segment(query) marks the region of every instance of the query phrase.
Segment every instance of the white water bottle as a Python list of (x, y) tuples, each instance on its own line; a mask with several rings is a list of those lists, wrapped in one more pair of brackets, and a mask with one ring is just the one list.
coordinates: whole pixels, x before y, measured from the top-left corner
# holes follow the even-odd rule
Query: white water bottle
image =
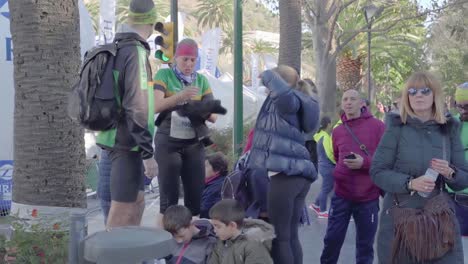
[[(436, 181), (439, 174), (438, 172), (430, 168), (428, 168), (425, 173), (423, 177), (424, 177), (434, 182)], [(420, 192), (419, 190), (418, 194), (422, 197), (426, 198), (427, 197), (431, 194), (432, 190), (431, 192)]]

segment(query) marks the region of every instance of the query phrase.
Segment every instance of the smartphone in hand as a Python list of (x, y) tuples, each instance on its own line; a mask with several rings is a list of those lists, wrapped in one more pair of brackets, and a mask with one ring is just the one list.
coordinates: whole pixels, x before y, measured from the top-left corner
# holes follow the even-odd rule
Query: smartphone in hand
[(352, 153), (350, 154), (345, 156), (345, 159), (355, 159), (358, 157), (354, 156), (356, 155)]

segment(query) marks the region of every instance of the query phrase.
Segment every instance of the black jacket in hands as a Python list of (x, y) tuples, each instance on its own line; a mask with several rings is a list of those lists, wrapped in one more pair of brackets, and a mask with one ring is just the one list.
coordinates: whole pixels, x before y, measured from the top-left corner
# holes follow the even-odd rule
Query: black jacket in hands
[(189, 118), (198, 139), (204, 138), (209, 136), (209, 130), (205, 122), (211, 114), (219, 114), (224, 115), (228, 112), (221, 104), (220, 100), (206, 99), (199, 101), (190, 101), (186, 104), (177, 106), (169, 110), (164, 111), (160, 113), (155, 122), (155, 126), (159, 126), (168, 114), (176, 110), (179, 115)]

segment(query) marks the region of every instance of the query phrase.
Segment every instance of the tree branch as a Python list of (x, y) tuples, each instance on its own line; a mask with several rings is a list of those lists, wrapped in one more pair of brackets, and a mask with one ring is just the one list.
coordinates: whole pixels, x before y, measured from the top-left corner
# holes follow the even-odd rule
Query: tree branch
[[(378, 28), (369, 30), (367, 24), (360, 29), (355, 31), (351, 31), (347, 33), (352, 33), (351, 36), (344, 40), (343, 43), (338, 45), (333, 55), (337, 55), (347, 44), (355, 38), (358, 34), (366, 32), (379, 33), (383, 33), (387, 32), (397, 25), (400, 22), (417, 18), (419, 18), (428, 14), (436, 12), (441, 11), (450, 7), (466, 3), (468, 3), (468, 0), (463, 0), (463, 1), (452, 3), (454, 4), (448, 4), (445, 6), (435, 9), (431, 10), (427, 10), (423, 12), (413, 16), (404, 17), (399, 19), (394, 20), (389, 26), (382, 28)], [(338, 36), (338, 43), (339, 41), (343, 35)]]
[(358, 1), (359, 0), (351, 0), (346, 3), (345, 2), (342, 6), (341, 5), (333, 18), (333, 19), (330, 25), (330, 28), (328, 33), (328, 37), (325, 50), (327, 51), (325, 52), (330, 52), (333, 39), (334, 35), (335, 27), (340, 14), (344, 10), (349, 6), (354, 3)]
[(311, 15), (307, 13), (307, 11), (311, 12), (313, 16), (318, 17), (317, 13), (315, 12), (313, 7), (310, 5), (309, 1), (305, 0), (302, 2), (306, 5), (303, 5), (307, 8), (305, 8), (306, 14), (310, 16)]
[(336, 1), (337, 0), (333, 0), (332, 4), (331, 4), (328, 12), (327, 13), (327, 20), (329, 20), (333, 15), (336, 11), (338, 7)]
[[(305, 9), (305, 16), (310, 25), (314, 25), (315, 21), (314, 23), (314, 16), (317, 17), (316, 13), (311, 10), (311, 8), (307, 7)], [(306, 4), (307, 6), (309, 5), (307, 4)], [(307, 2), (306, 0), (305, 2)]]

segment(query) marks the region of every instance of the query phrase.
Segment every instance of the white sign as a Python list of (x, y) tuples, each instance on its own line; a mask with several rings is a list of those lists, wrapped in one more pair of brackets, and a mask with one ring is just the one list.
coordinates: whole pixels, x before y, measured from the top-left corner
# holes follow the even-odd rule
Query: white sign
[(100, 0), (100, 15), (99, 38), (99, 44), (105, 44), (110, 43), (113, 41), (115, 33), (115, 22), (116, 18), (115, 14), (116, 10), (116, 0)]
[(204, 56), (201, 57), (201, 69), (205, 69), (213, 75), (215, 75), (217, 65), (221, 39), (221, 28), (214, 28), (204, 33), (202, 37), (202, 48)]
[(85, 52), (95, 46), (96, 38), (96, 34), (94, 30), (91, 17), (83, 2), (83, 0), (79, 0), (80, 27), (81, 57), (83, 58)]
[(0, 125), (1, 129), (0, 134), (0, 160), (13, 160), (13, 125), (14, 103), (14, 92), (13, 69), (13, 44), (10, 32), (10, 14), (7, 0), (0, 0), (0, 71), (1, 75), (0, 94)]
[(258, 92), (259, 84), (260, 84), (259, 73), (259, 55), (254, 53), (252, 54), (251, 55), (251, 61), (252, 65), (251, 72), (251, 82), (252, 90)]

